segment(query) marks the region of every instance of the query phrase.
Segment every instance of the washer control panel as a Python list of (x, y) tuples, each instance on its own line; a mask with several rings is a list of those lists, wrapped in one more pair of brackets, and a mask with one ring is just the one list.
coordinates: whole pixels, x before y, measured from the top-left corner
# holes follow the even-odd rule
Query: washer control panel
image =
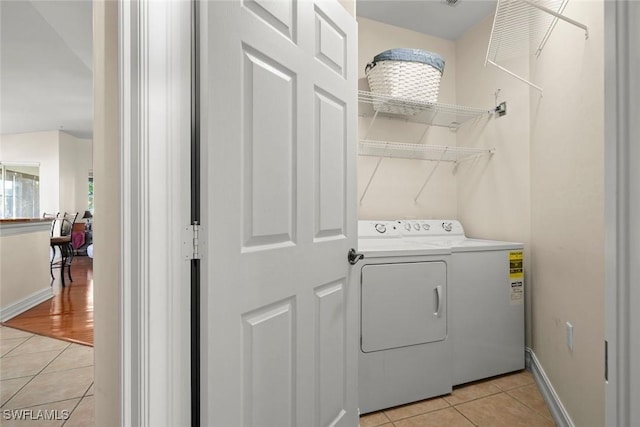
[(380, 238), (423, 237), (464, 236), (464, 231), (460, 222), (455, 220), (430, 220), (397, 220), (393, 221), (383, 220), (362, 220), (358, 221), (358, 238)]
[(403, 236), (435, 236), (443, 236), (447, 235), (458, 236), (464, 236), (464, 231), (460, 222), (455, 220), (397, 220), (395, 223)]
[(401, 234), (397, 224), (395, 221), (378, 220), (362, 220), (358, 222), (358, 238), (400, 238)]

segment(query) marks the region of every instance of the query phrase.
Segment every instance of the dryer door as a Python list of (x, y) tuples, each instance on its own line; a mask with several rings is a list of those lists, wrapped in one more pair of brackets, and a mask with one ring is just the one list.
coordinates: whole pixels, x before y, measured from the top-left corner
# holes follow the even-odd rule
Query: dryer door
[(442, 261), (427, 262), (365, 265), (362, 269), (361, 317), (361, 348), (364, 353), (445, 340), (447, 332), (447, 301), (446, 297), (447, 287), (446, 263)]

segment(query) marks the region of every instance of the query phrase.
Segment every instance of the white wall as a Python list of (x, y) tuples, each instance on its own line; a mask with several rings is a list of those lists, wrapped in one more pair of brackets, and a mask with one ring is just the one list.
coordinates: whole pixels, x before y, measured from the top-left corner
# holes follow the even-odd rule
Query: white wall
[(60, 187), (60, 211), (73, 212), (78, 212), (80, 219), (88, 206), (88, 182), (89, 172), (92, 168), (92, 144), (90, 140), (76, 138), (64, 132), (60, 132), (59, 139)]
[(0, 135), (0, 161), (9, 162), (17, 162), (38, 163), (40, 167), (40, 212), (55, 213), (59, 211), (60, 203), (59, 176), (60, 176), (58, 131)]
[[(414, 204), (414, 199), (435, 163), (430, 161), (384, 158), (360, 207), (358, 214), (360, 219), (433, 218), (440, 217), (455, 218), (457, 214), (456, 201), (456, 182), (450, 163), (442, 163), (425, 189), (418, 202)], [(456, 59), (454, 42), (434, 37), (359, 17), (358, 21), (359, 31), (359, 89), (369, 90), (364, 71), (366, 64), (372, 60), (375, 55), (389, 49), (401, 47), (423, 49), (438, 53), (445, 58), (445, 68), (440, 87), (439, 102), (452, 104), (456, 103)], [(417, 143), (426, 126), (402, 121), (378, 118), (368, 137), (370, 139)], [(358, 156), (358, 198), (360, 198), (377, 162), (377, 157)], [(445, 128), (432, 127), (423, 142), (436, 145), (456, 145), (456, 135)], [(370, 121), (368, 118), (359, 118), (359, 139), (364, 138)]]
[[(531, 229), (533, 256), (531, 274), (533, 278), (533, 348), (560, 398), (577, 426), (604, 426), (604, 420), (604, 187), (604, 105), (604, 3), (600, 1), (568, 2), (565, 14), (588, 25), (590, 36), (585, 42), (583, 30), (561, 22), (557, 26), (539, 59), (531, 64), (531, 77), (544, 88), (544, 97), (531, 96)], [(570, 352), (565, 344), (565, 324), (568, 320), (574, 327), (574, 351)]]
[(59, 212), (78, 212), (82, 214), (87, 207), (88, 199), (88, 175), (92, 167), (92, 141), (87, 139), (79, 139), (60, 131), (43, 132), (0, 135), (0, 161), (38, 163), (40, 167), (40, 212), (54, 213)]

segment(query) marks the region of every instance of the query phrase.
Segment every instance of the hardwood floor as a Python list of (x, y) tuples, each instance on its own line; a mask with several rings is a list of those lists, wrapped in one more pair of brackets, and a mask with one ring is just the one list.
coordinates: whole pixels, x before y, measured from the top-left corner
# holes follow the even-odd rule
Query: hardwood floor
[(66, 279), (66, 287), (62, 288), (60, 278), (60, 270), (54, 270), (55, 279), (53, 285), (54, 297), (3, 323), (6, 326), (46, 336), (86, 345), (93, 346), (94, 317), (93, 292), (92, 259), (85, 256), (78, 256), (73, 259), (71, 274), (73, 279), (72, 284)]

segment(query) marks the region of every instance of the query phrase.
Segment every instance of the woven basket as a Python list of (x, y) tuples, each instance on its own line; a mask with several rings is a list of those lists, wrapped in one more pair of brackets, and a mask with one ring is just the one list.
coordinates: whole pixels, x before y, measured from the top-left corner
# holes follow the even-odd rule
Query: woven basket
[[(415, 101), (433, 103), (437, 102), (444, 63), (438, 55), (425, 51), (402, 49), (396, 49), (379, 54), (367, 67), (365, 71), (369, 84), (371, 92), (382, 95), (390, 96)], [(439, 69), (429, 63), (434, 58), (439, 59), (442, 63)], [(374, 106), (375, 110), (384, 111), (383, 103), (375, 102)], [(401, 60), (376, 60), (380, 57), (386, 57), (401, 57)], [(405, 114), (409, 112), (387, 111)], [(427, 61), (423, 61), (426, 55)]]

